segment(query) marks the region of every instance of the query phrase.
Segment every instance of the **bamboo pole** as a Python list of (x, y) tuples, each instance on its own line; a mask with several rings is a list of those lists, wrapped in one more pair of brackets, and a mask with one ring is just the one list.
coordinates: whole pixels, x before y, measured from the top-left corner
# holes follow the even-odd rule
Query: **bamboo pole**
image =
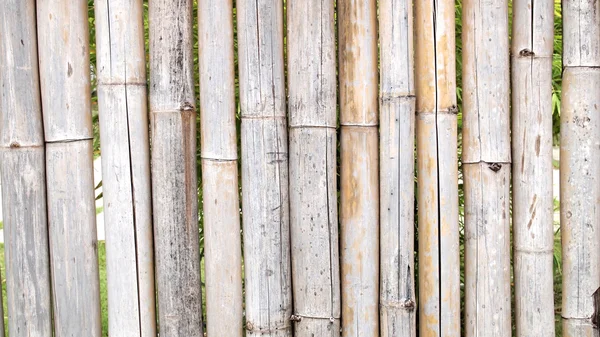
[(150, 72), (150, 89), (149, 93), (152, 155), (151, 161), (156, 281), (160, 332), (160, 337), (191, 336), (203, 336), (202, 317), (198, 217), (196, 160), (196, 116), (194, 86), (192, 45), (193, 41), (193, 27), (192, 0), (169, 1), (165, 0), (149, 0)]
[(383, 0), (379, 2), (380, 10), (379, 17), (380, 67), (381, 71), (380, 80), (380, 207), (380, 321), (381, 337), (416, 337), (416, 306), (414, 278), (414, 173), (415, 101), (413, 47), (413, 2), (409, 0)]
[(207, 332), (209, 336), (243, 336), (241, 252), (240, 221), (238, 176), (235, 87), (233, 37), (233, 9), (231, 0), (200, 0), (198, 4), (200, 81), (202, 174), (204, 227), (207, 313)]
[(418, 196), (419, 312), (419, 333), (420, 337), (439, 336), (460, 336), (460, 274), (459, 249), (457, 155), (457, 120), (455, 68), (454, 2), (449, 0), (441, 1), (415, 1), (416, 83), (417, 100), (416, 105)]
[(97, 55), (98, 96), (102, 158), (104, 211), (106, 231), (106, 250), (109, 336), (156, 336), (155, 300), (152, 234), (152, 219), (148, 125), (146, 94), (146, 67), (144, 47), (143, 5), (141, 0), (133, 1), (114, 0), (104, 1), (95, 0)]
[(581, 0), (563, 2), (563, 62), (564, 66), (562, 88), (561, 117), (560, 182), (563, 281), (562, 290), (562, 327), (564, 337), (579, 336), (598, 336), (598, 330), (594, 328), (590, 318), (598, 309), (594, 304), (592, 295), (600, 285), (600, 224), (598, 199), (600, 199), (600, 108), (600, 8), (600, 4), (594, 1)]
[(237, 0), (238, 53), (241, 109), (243, 222), (244, 228), (244, 256), (246, 336), (292, 337), (292, 328), (289, 319), (292, 313), (292, 295), (290, 249), (288, 174), (288, 151), (283, 44), (283, 2), (275, 0)]
[(465, 336), (511, 336), (511, 321), (510, 222), (509, 218), (511, 158), (510, 153), (509, 51), (508, 38), (508, 2), (504, 0), (494, 3), (466, 0), (463, 4), (463, 144), (463, 168), (465, 201)]
[[(50, 265), (46, 203), (45, 154), (38, 67), (35, 1), (9, 0), (0, 4), (0, 171), (2, 183), (2, 208), (4, 212), (6, 283), (10, 336), (52, 336)], [(4, 336), (4, 315), (0, 296), (0, 336)]]
[(341, 275), (343, 308), (342, 313), (342, 336), (351, 337), (366, 336), (379, 337), (379, 224), (378, 133), (377, 4), (375, 0), (364, 1), (350, 0), (338, 1), (340, 76), (341, 173), (340, 221), (341, 225)]
[(288, 0), (287, 5), (288, 78), (290, 145), (290, 216), (294, 313), (292, 318), (295, 322), (294, 336), (298, 337), (325, 336), (336, 337), (340, 335), (340, 288), (337, 207), (336, 158), (336, 70), (333, 2), (326, 0)]
[(55, 336), (82, 336), (101, 337), (101, 327), (99, 281), (92, 158), (92, 140), (93, 136), (91, 116), (89, 45), (87, 1), (43, 0), (36, 3), (37, 9), (40, 75), (46, 151), (46, 174), (48, 218)]
[(554, 244), (553, 217), (552, 150), (552, 68), (553, 46), (554, 1), (515, 0), (513, 4), (512, 75), (512, 158), (514, 158), (513, 171), (513, 246), (515, 298), (516, 335), (524, 337), (547, 336), (554, 336), (553, 251)]

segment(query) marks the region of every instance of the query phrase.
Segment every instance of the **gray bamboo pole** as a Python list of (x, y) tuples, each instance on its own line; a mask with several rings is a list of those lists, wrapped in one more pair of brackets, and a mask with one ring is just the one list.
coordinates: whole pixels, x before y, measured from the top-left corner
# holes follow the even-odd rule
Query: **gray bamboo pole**
[(362, 1), (358, 0), (343, 0), (337, 2), (339, 25), (340, 89), (341, 161), (341, 196), (340, 200), (341, 246), (342, 320), (342, 336), (351, 337), (368, 336), (379, 337), (379, 216), (378, 141), (378, 113), (377, 24), (377, 4), (375, 0)]
[(39, 66), (46, 149), (46, 173), (48, 217), (55, 337), (80, 336), (101, 337), (101, 327), (99, 282), (92, 159), (92, 140), (93, 136), (91, 114), (89, 44), (87, 1), (41, 0), (36, 3), (37, 10), (39, 53)]
[(414, 174), (415, 100), (413, 46), (413, 0), (381, 0), (379, 4), (380, 80), (380, 223), (380, 328), (382, 337), (414, 337), (416, 333), (416, 305), (414, 281)]
[[(45, 153), (38, 67), (35, 0), (6, 0), (0, 6), (0, 170), (2, 185), (5, 242), (6, 282), (10, 336), (52, 336), (50, 265), (46, 203)], [(4, 317), (0, 298), (0, 337), (4, 336)]]
[(415, 1), (416, 89), (417, 99), (416, 108), (418, 193), (419, 285), (419, 333), (420, 337), (439, 336), (460, 336), (460, 273), (459, 250), (458, 199), (457, 119), (455, 69), (454, 2), (449, 0)]
[(236, 111), (233, 36), (233, 12), (231, 0), (200, 0), (198, 4), (200, 81), (202, 174), (204, 227), (207, 317), (207, 332), (209, 336), (222, 336), (241, 337), (243, 333), (241, 251), (237, 148), (235, 112)]
[(561, 112), (560, 184), (563, 280), (562, 320), (563, 336), (567, 337), (576, 336), (598, 336), (598, 330), (593, 327), (590, 317), (596, 310), (592, 295), (600, 285), (600, 211), (598, 203), (600, 196), (600, 68), (600, 3), (589, 0), (579, 0), (563, 2), (563, 78)]
[(554, 244), (553, 217), (552, 146), (552, 67), (553, 45), (554, 1), (550, 0), (541, 1), (515, 0), (513, 4), (512, 73), (512, 157), (514, 161), (513, 168), (513, 243), (515, 298), (516, 335), (524, 337), (547, 336), (554, 336), (553, 251)]
[(246, 336), (292, 337), (292, 328), (289, 319), (292, 313), (292, 295), (290, 249), (288, 174), (288, 151), (283, 44), (283, 2), (276, 0), (237, 0), (238, 52), (241, 109), (243, 222), (244, 228), (244, 255)]
[(193, 41), (193, 27), (192, 0), (169, 1), (165, 0), (149, 0), (150, 72), (150, 89), (149, 93), (152, 155), (151, 161), (156, 281), (160, 332), (160, 337), (193, 336), (203, 336), (202, 319), (197, 190), (196, 155), (196, 116), (194, 86), (192, 45)]
[(103, 178), (103, 192), (106, 235), (106, 254), (108, 294), (108, 316), (110, 336), (156, 336), (155, 296), (153, 260), (149, 138), (146, 96), (146, 63), (144, 45), (143, 5), (141, 0), (130, 1), (118, 0), (99, 1), (95, 0), (98, 92)]
[(508, 17), (508, 2), (504, 0), (493, 3), (466, 0), (463, 4), (463, 155), (463, 168), (465, 201), (465, 336), (511, 336), (510, 239), (509, 217), (511, 160), (510, 145), (510, 129)]
[(336, 337), (340, 335), (340, 287), (337, 206), (336, 160), (336, 74), (333, 0), (287, 0), (288, 78), (290, 145), (290, 218), (294, 305), (295, 337), (324, 336)]

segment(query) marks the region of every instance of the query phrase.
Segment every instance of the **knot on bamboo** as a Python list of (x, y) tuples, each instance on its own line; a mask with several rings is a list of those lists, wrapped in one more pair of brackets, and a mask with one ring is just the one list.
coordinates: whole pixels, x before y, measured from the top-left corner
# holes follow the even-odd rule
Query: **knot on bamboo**
[(17, 142), (11, 142), (9, 146), (11, 148), (19, 148), (22, 146)]
[(535, 53), (529, 49), (526, 48), (522, 50), (519, 53), (520, 56), (525, 57), (535, 56)]
[(191, 103), (187, 102), (183, 102), (180, 108), (181, 113), (182, 112), (194, 112), (195, 110), (195, 108)]
[(414, 311), (416, 307), (416, 304), (414, 300), (410, 298), (404, 298), (406, 299), (401, 299), (397, 301), (381, 301), (380, 305), (382, 308), (389, 309), (402, 309), (407, 311), (410, 312)]
[(448, 113), (457, 115), (459, 111), (458, 107), (459, 106), (453, 105), (448, 108)]
[(501, 169), (502, 165), (503, 164), (497, 163), (491, 163), (489, 164), (488, 164), (490, 169), (495, 172), (497, 172)]

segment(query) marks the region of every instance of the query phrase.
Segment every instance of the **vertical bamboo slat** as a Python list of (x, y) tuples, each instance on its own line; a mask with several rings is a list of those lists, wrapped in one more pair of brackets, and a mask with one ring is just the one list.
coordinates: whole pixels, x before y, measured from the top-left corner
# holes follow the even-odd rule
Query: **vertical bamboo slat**
[(353, 337), (366, 336), (379, 337), (379, 222), (378, 133), (377, 6), (376, 1), (343, 0), (338, 2), (340, 75), (341, 175), (340, 221), (341, 225), (341, 275), (343, 308), (342, 313), (342, 336)]
[(592, 295), (600, 285), (600, 212), (598, 202), (600, 198), (600, 111), (600, 15), (600, 5), (597, 1), (585, 0), (563, 2), (563, 62), (564, 66), (562, 88), (561, 115), (560, 184), (563, 280), (562, 323), (564, 337), (579, 336), (585, 337), (598, 336), (598, 330), (593, 327), (590, 318), (596, 309)]
[(203, 336), (202, 319), (197, 190), (196, 157), (196, 116), (194, 86), (192, 45), (193, 41), (193, 0), (149, 0), (150, 42), (150, 89), (149, 93), (152, 155), (151, 160), (156, 284), (158, 296), (159, 328), (161, 337), (192, 336)]
[(244, 227), (244, 255), (246, 336), (292, 337), (292, 328), (289, 319), (292, 314), (292, 296), (289, 216), (287, 122), (286, 118), (283, 42), (283, 2), (276, 0), (237, 0), (238, 50), (241, 110), (243, 223)]
[(413, 48), (413, 0), (383, 0), (379, 2), (380, 62), (381, 73), (380, 82), (380, 246), (380, 328), (382, 337), (414, 337), (416, 333), (416, 307), (414, 277), (414, 169), (415, 103)]
[(459, 250), (457, 155), (457, 119), (455, 69), (455, 35), (454, 2), (448, 0), (442, 1), (415, 1), (416, 91), (417, 97), (416, 108), (418, 197), (419, 308), (419, 335), (423, 337), (436, 336), (460, 336), (460, 277)]
[(156, 327), (152, 232), (152, 219), (148, 122), (146, 95), (146, 62), (144, 50), (144, 33), (142, 0), (130, 1), (117, 0), (101, 1), (95, 0), (96, 17), (98, 96), (103, 172), (103, 191), (106, 238), (108, 308), (109, 336), (156, 336)]
[(290, 219), (294, 305), (295, 337), (324, 336), (336, 337), (340, 335), (340, 287), (337, 209), (336, 155), (336, 70), (333, 2), (328, 0), (289, 0), (287, 4), (288, 88), (289, 101), (290, 155)]
[(240, 220), (235, 111), (236, 110), (233, 38), (233, 12), (231, 0), (200, 0), (198, 5), (199, 21), (199, 59), (200, 65), (201, 139), (203, 201), (207, 311), (207, 335), (212, 336), (242, 336), (242, 286)]
[[(6, 282), (10, 336), (52, 336), (50, 266), (46, 206), (45, 157), (38, 68), (36, 22), (35, 1), (9, 0), (0, 4), (0, 172), (2, 180), (2, 203), (5, 240)], [(0, 298), (0, 336), (4, 336), (4, 316)]]
[(101, 337), (101, 327), (99, 282), (92, 159), (92, 141), (93, 135), (91, 117), (89, 44), (87, 1), (44, 0), (36, 2), (37, 9), (40, 76), (46, 150), (46, 169), (47, 201), (53, 296), (55, 336), (82, 336)]
[(510, 130), (508, 16), (508, 1), (492, 3), (467, 0), (463, 3), (463, 117), (463, 162), (465, 207), (465, 336), (510, 336), (511, 332), (510, 216), (509, 212), (510, 194)]
[(524, 337), (554, 336), (553, 251), (554, 246), (553, 217), (552, 142), (553, 137), (552, 120), (552, 69), (553, 43), (554, 1), (514, 0), (513, 5), (512, 72), (512, 105), (513, 211), (513, 247), (515, 298), (516, 335)]

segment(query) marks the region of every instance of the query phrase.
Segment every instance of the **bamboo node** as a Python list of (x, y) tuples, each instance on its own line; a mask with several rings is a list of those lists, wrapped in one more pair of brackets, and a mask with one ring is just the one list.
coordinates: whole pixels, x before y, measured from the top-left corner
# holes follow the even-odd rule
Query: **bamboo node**
[(9, 144), (10, 148), (19, 148), (22, 146), (17, 142), (13, 142)]
[(535, 56), (535, 53), (532, 51), (526, 48), (519, 52), (519, 55), (524, 57)]
[(189, 102), (185, 102), (181, 104), (180, 110), (183, 112), (193, 112), (195, 110), (194, 106), (190, 103)]
[(457, 115), (459, 111), (458, 107), (455, 105), (453, 105), (449, 107), (448, 112), (448, 113)]
[(401, 299), (397, 301), (381, 301), (380, 306), (384, 309), (404, 309), (409, 312), (413, 312), (416, 307), (416, 304), (414, 300), (410, 298), (404, 298), (406, 299)]
[(292, 315), (291, 315), (289, 320), (293, 322), (300, 322), (303, 318), (314, 319), (325, 320), (329, 320), (332, 325), (336, 320), (340, 320), (340, 318), (332, 317), (319, 317), (315, 316), (303, 315), (297, 313)]
[(502, 165), (499, 163), (492, 163), (488, 164), (489, 167), (492, 171), (497, 172), (501, 169)]

